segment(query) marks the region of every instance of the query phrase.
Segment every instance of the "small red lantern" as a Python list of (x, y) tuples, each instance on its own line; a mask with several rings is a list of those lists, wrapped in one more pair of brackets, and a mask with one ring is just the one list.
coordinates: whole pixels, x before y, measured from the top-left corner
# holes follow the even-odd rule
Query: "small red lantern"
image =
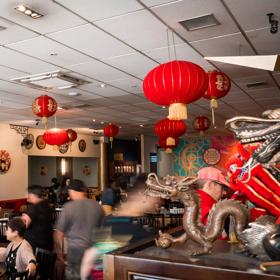
[(212, 113), (212, 118), (213, 126), (215, 126), (215, 120), (214, 109), (218, 108), (218, 103), (217, 99), (224, 97), (230, 90), (231, 86), (231, 82), (228, 76), (222, 72), (214, 70), (215, 71), (209, 71), (208, 74), (209, 81), (207, 90), (204, 95), (203, 97), (207, 99), (211, 99), (210, 105)]
[(59, 146), (64, 144), (69, 141), (68, 133), (65, 130), (57, 128), (53, 128), (53, 129), (46, 130), (44, 134), (43, 133), (43, 138), (46, 143), (53, 146)]
[(158, 144), (160, 147), (165, 149), (166, 153), (172, 153), (172, 150), (176, 147), (178, 146), (179, 142), (179, 138), (175, 138), (175, 143), (173, 144), (167, 145), (166, 143), (166, 139), (164, 138), (159, 138), (158, 140)]
[(67, 129), (66, 131), (68, 135), (70, 146), (71, 144), (71, 143), (75, 141), (77, 138), (77, 132), (75, 130), (71, 129)]
[(177, 138), (181, 136), (185, 133), (187, 128), (185, 122), (181, 120), (170, 120), (167, 118), (157, 122), (154, 129), (155, 133), (159, 138), (163, 138), (166, 139), (166, 145), (174, 145), (175, 143), (175, 138)]
[(194, 129), (199, 131), (201, 135), (205, 132), (203, 131), (205, 131), (210, 128), (211, 123), (209, 119), (207, 117), (203, 116), (199, 116), (195, 118), (193, 122), (193, 127)]
[(143, 90), (146, 96), (150, 101), (159, 105), (169, 106), (169, 119), (178, 120), (187, 119), (187, 109), (186, 104), (193, 102), (202, 97), (206, 90), (208, 85), (208, 77), (204, 70), (199, 66), (193, 63), (186, 61), (172, 61), (160, 65), (156, 67), (147, 74), (143, 82)]
[(113, 137), (114, 137), (118, 134), (119, 130), (118, 126), (117, 126), (113, 124), (111, 124), (107, 125), (105, 128), (104, 126), (103, 132), (104, 130), (104, 135), (107, 137), (109, 137), (111, 144), (111, 148), (112, 146)]
[(32, 112), (39, 117), (42, 117), (42, 121), (46, 126), (47, 120), (47, 118), (55, 114), (57, 110), (57, 103), (54, 98), (47, 96), (49, 95), (41, 95), (34, 100), (32, 106)]

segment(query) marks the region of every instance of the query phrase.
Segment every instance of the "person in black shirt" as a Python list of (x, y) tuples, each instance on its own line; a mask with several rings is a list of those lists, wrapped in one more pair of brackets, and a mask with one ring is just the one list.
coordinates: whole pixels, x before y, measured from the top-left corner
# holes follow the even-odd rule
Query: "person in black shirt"
[(27, 229), (25, 234), (25, 238), (31, 245), (35, 253), (36, 248), (41, 248), (52, 252), (53, 246), (53, 224), (52, 211), (47, 200), (42, 200), (42, 187), (38, 185), (31, 185), (28, 189), (28, 201), (30, 204), (28, 205), (27, 212), (22, 215), (22, 217), (25, 222)]

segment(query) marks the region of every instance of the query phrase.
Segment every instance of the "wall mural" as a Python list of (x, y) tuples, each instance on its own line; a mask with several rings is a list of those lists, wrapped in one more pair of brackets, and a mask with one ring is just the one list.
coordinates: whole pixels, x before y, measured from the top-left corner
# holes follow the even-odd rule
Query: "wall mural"
[(11, 158), (9, 153), (7, 152), (9, 151), (4, 150), (0, 150), (0, 173), (5, 173), (9, 170), (11, 163)]
[(208, 166), (203, 159), (203, 155), (205, 151), (210, 148), (216, 148), (220, 153), (221, 157), (219, 161), (215, 166), (225, 171), (225, 163), (230, 157), (236, 153), (237, 149), (236, 145), (237, 143), (233, 136), (211, 136), (207, 137), (196, 137), (188, 139), (181, 139), (179, 144), (177, 148), (173, 150), (173, 159), (172, 168), (174, 175), (181, 176), (196, 176), (198, 170), (204, 167)]

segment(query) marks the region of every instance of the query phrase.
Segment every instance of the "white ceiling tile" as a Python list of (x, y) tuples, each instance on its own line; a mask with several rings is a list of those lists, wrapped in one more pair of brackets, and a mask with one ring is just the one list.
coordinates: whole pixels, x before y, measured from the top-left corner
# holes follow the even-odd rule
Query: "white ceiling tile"
[(50, 34), (48, 36), (56, 40), (79, 50), (96, 58), (101, 59), (114, 56), (122, 55), (133, 52), (132, 49), (116, 39), (90, 24), (86, 24), (81, 26)]
[[(228, 14), (219, 0), (208, 0), (207, 3), (203, 0), (186, 0), (182, 1), (177, 1), (169, 4), (156, 7), (152, 8), (153, 12), (154, 12), (178, 32), (186, 39), (189, 41), (204, 39), (233, 33), (238, 32), (238, 29), (233, 21)], [(208, 14), (213, 14), (220, 23), (220, 25), (214, 26), (207, 28), (200, 29), (190, 32), (181, 26), (178, 22), (182, 21), (196, 17), (202, 16)]]
[(116, 69), (96, 60), (92, 60), (91, 62), (74, 65), (68, 66), (68, 69), (70, 69), (74, 71), (90, 77), (97, 80), (103, 81), (107, 81), (120, 79), (129, 78), (130, 76)]
[(161, 5), (175, 3), (180, 1), (184, 1), (182, 0), (142, 0), (142, 1), (145, 5), (149, 7)]
[(0, 31), (1, 36), (0, 39), (0, 44), (3, 45), (10, 43), (16, 42), (22, 40), (38, 36), (39, 35), (35, 33), (20, 26), (13, 23), (2, 18), (0, 18), (0, 26), (6, 28), (6, 29)]
[(82, 88), (86, 90), (92, 91), (97, 94), (104, 97), (114, 97), (123, 95), (127, 95), (127, 92), (121, 90), (110, 86), (108, 85), (102, 88), (101, 87), (96, 85), (97, 84), (87, 84), (82, 86)]
[(250, 91), (250, 96), (257, 100), (257, 101), (261, 101), (266, 99), (270, 99), (275, 101), (274, 102), (278, 103), (278, 104), (280, 108), (280, 101), (279, 103), (280, 95), (280, 90), (277, 88), (270, 88), (269, 90), (265, 89), (262, 89)]
[[(225, 0), (226, 4), (229, 8), (241, 26), (244, 30), (248, 30), (261, 28), (269, 26), (268, 18), (266, 14), (280, 10), (280, 4), (279, 0), (268, 0), (262, 1), (250, 0), (246, 0), (246, 3), (242, 0)], [(248, 9), (245, 7), (251, 7)]]
[(0, 47), (0, 59), (1, 65), (10, 67), (15, 69), (21, 71), (32, 74), (36, 74), (46, 72), (52, 71), (59, 70), (59, 67), (54, 66), (50, 64), (31, 57), (25, 55), (9, 49), (2, 47)]
[(158, 64), (142, 55), (139, 53), (135, 53), (131, 54), (122, 56), (114, 57), (107, 60), (105, 61), (112, 65), (124, 71), (128, 72), (133, 75), (138, 77), (144, 73), (147, 73), (151, 70), (156, 66), (158, 65)]
[(134, 78), (131, 78), (127, 79), (113, 80), (109, 82), (111, 86), (112, 85), (122, 89), (132, 93), (139, 93), (143, 91), (142, 88), (142, 80)]
[(26, 73), (24, 72), (19, 71), (9, 68), (5, 67), (0, 65), (0, 79), (10, 79), (26, 75)]
[(35, 38), (7, 45), (11, 48), (19, 51), (33, 56), (52, 63), (62, 66), (66, 66), (90, 61), (92, 59), (78, 52), (64, 46), (49, 39), (41, 36)]
[[(25, 0), (19, 2), (15, 0), (0, 0), (0, 16), (1, 16), (21, 25), (41, 33), (44, 34), (68, 28), (79, 25), (85, 23), (81, 18), (73, 14), (51, 1)], [(37, 12), (44, 15), (44, 16), (38, 19), (34, 19), (19, 12), (14, 9), (18, 4), (23, 4)]]
[(34, 96), (42, 94), (45, 94), (45, 92), (32, 88), (15, 83), (6, 81), (0, 81), (0, 90), (7, 91), (7, 93), (12, 94), (12, 93), (17, 94), (30, 96)]
[[(279, 54), (280, 52), (280, 37), (278, 33), (274, 34), (270, 33), (270, 27), (262, 29), (251, 31), (246, 33), (249, 39), (257, 50), (258, 54), (266, 55), (273, 54)], [(279, 4), (279, 12), (280, 10), (280, 2)]]
[[(167, 27), (163, 24), (150, 13), (145, 10), (138, 11), (114, 18), (95, 22), (95, 24), (119, 38), (123, 41), (140, 50), (146, 50), (161, 47), (167, 46)], [(175, 36), (175, 43), (182, 43), (182, 40)]]
[(241, 33), (236, 33), (238, 34), (233, 34), (225, 36), (222, 36), (215, 38), (204, 40), (192, 42), (191, 43), (194, 47), (200, 51), (203, 55), (208, 56), (214, 56), (247, 55), (254, 55), (253, 51), (244, 38)]
[(83, 17), (90, 21), (94, 21), (103, 19), (113, 17), (144, 8), (134, 0), (82, 0), (76, 1), (62, 0), (58, 0), (58, 2), (64, 5), (68, 8), (79, 14)]

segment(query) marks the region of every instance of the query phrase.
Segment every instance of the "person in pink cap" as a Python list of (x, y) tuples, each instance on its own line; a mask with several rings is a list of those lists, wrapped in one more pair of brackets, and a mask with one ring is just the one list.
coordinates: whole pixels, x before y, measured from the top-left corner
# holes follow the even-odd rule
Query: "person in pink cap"
[(209, 212), (216, 202), (220, 200), (227, 192), (228, 187), (229, 189), (229, 184), (226, 180), (225, 176), (222, 171), (216, 168), (212, 167), (207, 167), (200, 169), (197, 175), (197, 184), (202, 188), (197, 191), (200, 197), (201, 219), (202, 224), (206, 224), (208, 217)]

